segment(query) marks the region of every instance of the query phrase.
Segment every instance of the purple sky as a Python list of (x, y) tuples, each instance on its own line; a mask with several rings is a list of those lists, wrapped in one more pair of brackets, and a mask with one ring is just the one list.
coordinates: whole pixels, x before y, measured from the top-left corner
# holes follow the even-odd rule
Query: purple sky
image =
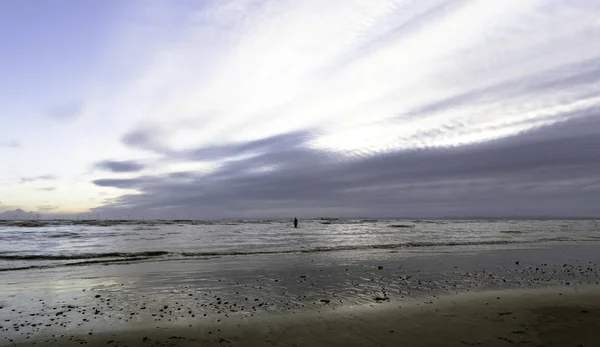
[(202, 218), (342, 215), (347, 216), (594, 216), (600, 201), (599, 161), (600, 44), (600, 5), (595, 1), (510, 0), (498, 2), (376, 0), (372, 1), (138, 1), (49, 1), (7, 0), (0, 2), (0, 162), (0, 213), (18, 208), (49, 214)]

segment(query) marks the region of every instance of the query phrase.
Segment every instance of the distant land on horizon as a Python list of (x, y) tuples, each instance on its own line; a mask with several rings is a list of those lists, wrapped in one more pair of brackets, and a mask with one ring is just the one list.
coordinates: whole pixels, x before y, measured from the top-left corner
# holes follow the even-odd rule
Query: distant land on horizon
[[(505, 220), (593, 220), (600, 219), (600, 216), (547, 216), (539, 215), (537, 216), (437, 216), (429, 217), (409, 216), (387, 217), (351, 216), (337, 217), (310, 217), (306, 218), (298, 217), (299, 220), (312, 221), (318, 220), (329, 221), (334, 221), (338, 220), (343, 221), (353, 220), (376, 221), (391, 221), (398, 220), (409, 221), (460, 220), (488, 221)], [(65, 216), (60, 216), (44, 217), (43, 215), (31, 212), (26, 215), (11, 217), (11, 210), (4, 212), (0, 212), (0, 220), (5, 221), (38, 221), (42, 222), (53, 221), (83, 221), (116, 222), (151, 221), (188, 222), (211, 221), (282, 221), (293, 220), (294, 216), (283, 218), (253, 217), (255, 218), (218, 218), (212, 219), (202, 218), (198, 219), (180, 218), (145, 218), (141, 219), (137, 218), (92, 218)]]

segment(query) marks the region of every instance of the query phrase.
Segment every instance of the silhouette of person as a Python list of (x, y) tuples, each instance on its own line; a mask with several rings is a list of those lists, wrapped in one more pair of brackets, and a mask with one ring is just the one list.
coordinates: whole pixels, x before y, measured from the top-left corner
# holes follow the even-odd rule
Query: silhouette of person
[(298, 226), (298, 220), (295, 216), (293, 223), (294, 223), (294, 227), (297, 228)]

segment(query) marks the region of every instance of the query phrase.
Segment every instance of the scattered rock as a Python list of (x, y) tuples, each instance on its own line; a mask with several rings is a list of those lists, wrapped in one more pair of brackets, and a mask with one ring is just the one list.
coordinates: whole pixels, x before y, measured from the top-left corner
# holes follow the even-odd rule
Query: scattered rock
[(515, 343), (514, 341), (504, 337), (497, 337), (498, 339), (508, 342), (512, 344), (516, 344)]

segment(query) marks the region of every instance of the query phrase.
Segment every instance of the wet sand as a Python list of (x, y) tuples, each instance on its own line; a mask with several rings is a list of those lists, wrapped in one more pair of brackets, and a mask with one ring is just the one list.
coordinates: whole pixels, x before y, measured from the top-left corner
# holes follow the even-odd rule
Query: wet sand
[(106, 346), (193, 346), (218, 345), (261, 346), (265, 345), (298, 346), (330, 345), (335, 346), (427, 346), (468, 345), (505, 346), (516, 344), (536, 346), (600, 346), (600, 270), (598, 264), (600, 247), (596, 244), (514, 249), (496, 249), (466, 248), (459, 252), (399, 253), (387, 251), (367, 252), (346, 252), (250, 257), (225, 257), (201, 261), (121, 264), (108, 266), (73, 267), (39, 271), (17, 271), (0, 274), (0, 346), (73, 346), (77, 345)]
[(53, 345), (60, 346), (254, 346), (490, 346), (598, 346), (600, 342), (600, 291), (596, 287), (578, 290), (567, 288), (547, 290), (496, 291), (430, 298), (426, 301), (413, 301), (397, 306), (362, 307), (322, 313), (305, 313), (296, 317), (277, 316), (251, 323), (237, 324), (225, 322), (208, 326), (201, 323), (186, 327), (176, 327), (169, 329), (148, 329), (80, 335), (70, 333), (61, 338), (51, 338), (19, 343), (19, 346)]

